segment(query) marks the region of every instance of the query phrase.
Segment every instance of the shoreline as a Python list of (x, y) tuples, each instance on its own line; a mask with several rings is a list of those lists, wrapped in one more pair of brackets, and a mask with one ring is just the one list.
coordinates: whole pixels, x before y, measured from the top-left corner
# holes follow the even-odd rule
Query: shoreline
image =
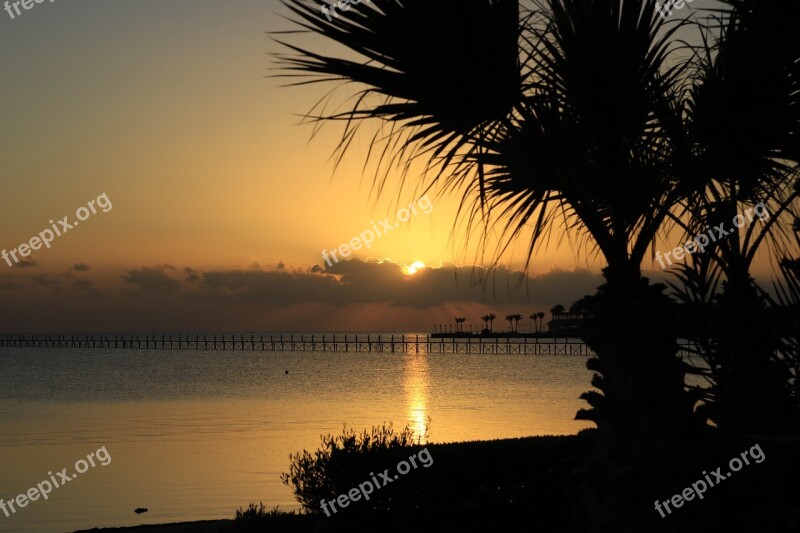
[(206, 520), (187, 522), (180, 522), (160, 524), (118, 527), (100, 528), (84, 529), (75, 531), (72, 533), (109, 532), (124, 532), (129, 531), (153, 533), (225, 533), (235, 531), (234, 519), (221, 519), (219, 520)]

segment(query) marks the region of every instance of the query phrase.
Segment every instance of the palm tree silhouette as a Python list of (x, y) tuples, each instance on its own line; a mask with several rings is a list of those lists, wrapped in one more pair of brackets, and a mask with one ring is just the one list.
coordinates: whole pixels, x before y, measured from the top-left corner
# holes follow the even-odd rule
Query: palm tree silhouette
[(487, 314), (480, 318), (484, 321), (485, 328), (484, 326), (484, 330), (486, 331), (490, 331), (490, 327), (489, 323), (491, 319), (490, 315)]
[(518, 323), (523, 317), (519, 314), (514, 314), (512, 315), (506, 315), (506, 319), (509, 323), (510, 327), (510, 331), (516, 333), (518, 330)]
[(540, 331), (538, 321), (538, 313), (535, 313), (529, 316), (529, 317), (534, 323), (534, 327), (536, 328), (536, 332), (538, 332)]
[[(679, 69), (669, 66), (670, 38), (676, 30), (663, 28), (653, 0), (623, 3), (618, 0), (549, 0), (521, 19), (517, 1), (376, 0), (329, 22), (318, 13), (317, 6), (297, 0), (284, 0), (303, 26), (351, 49), (370, 63), (321, 54), (287, 44), (292, 53), (279, 56), (291, 76), (302, 76), (301, 82), (338, 80), (364, 86), (352, 110), (326, 112), (322, 101), (314, 120), (342, 121), (346, 126), (338, 151), (345, 151), (363, 119), (380, 119), (386, 126), (382, 137), (398, 149), (375, 150), (401, 161), (423, 154), (445, 163), (433, 175), (443, 186), (463, 189), (462, 211), (489, 228), (497, 216), (507, 247), (528, 225), (533, 227), (527, 260), (552, 230), (567, 227), (591, 240), (607, 262), (598, 299), (599, 317), (584, 339), (597, 353), (587, 364), (601, 377), (594, 384), (603, 393), (590, 392), (581, 396), (592, 406), (578, 417), (595, 421), (607, 443), (616, 442), (619, 455), (638, 456), (657, 442), (671, 442), (691, 413), (691, 401), (685, 392), (675, 336), (666, 326), (672, 306), (661, 285), (652, 285), (641, 276), (641, 263), (670, 211), (686, 193), (668, 171), (683, 153)], [(642, 347), (648, 346), (648, 357), (641, 357)], [(376, 177), (380, 189), (386, 177)], [(524, 76), (519, 58), (524, 55)]]
[[(484, 186), (488, 214), (501, 213), (509, 240), (520, 234), (524, 226), (533, 225), (531, 251), (560, 223), (590, 239), (608, 264), (603, 273), (606, 282), (597, 293), (597, 316), (589, 321), (584, 338), (597, 354), (586, 365), (599, 376), (593, 383), (602, 393), (591, 391), (582, 395), (592, 408), (579, 411), (578, 418), (596, 422), (610, 471), (620, 471), (646, 455), (670, 454), (662, 446), (687, 433), (692, 425), (693, 401), (684, 389), (684, 367), (677, 355), (676, 332), (672, 330), (674, 305), (660, 284), (654, 285), (640, 275), (642, 260), (673, 209), (686, 194), (685, 185), (668, 171), (684, 156), (677, 76), (667, 65), (671, 29), (663, 30), (652, 1), (635, 3), (612, 0), (567, 0), (547, 2), (553, 12), (542, 15), (548, 24), (536, 28), (528, 65), (534, 73), (536, 90), (520, 103), (513, 118), (498, 126), (486, 144), (485, 162), (490, 168)], [(621, 492), (617, 505), (625, 505)], [(645, 345), (649, 356), (640, 356)]]
[[(668, 220), (681, 207), (688, 209), (709, 193), (708, 175), (721, 184), (755, 152), (748, 151), (725, 167), (722, 155), (742, 147), (732, 137), (742, 131), (741, 125), (725, 125), (727, 145), (695, 119), (688, 128), (684, 90), (694, 57), (683, 63), (672, 59), (678, 26), (663, 26), (654, 0), (545, 0), (520, 19), (518, 1), (408, 0), (375, 0), (328, 22), (313, 5), (297, 0), (284, 0), (304, 27), (329, 38), (367, 59), (361, 61), (320, 54), (287, 43), (292, 53), (280, 57), (290, 74), (304, 77), (300, 82), (337, 80), (365, 87), (349, 111), (328, 111), (323, 101), (310, 115), (315, 120), (342, 121), (345, 130), (337, 150), (341, 158), (363, 120), (379, 119), (385, 128), (373, 138), (384, 142), (378, 163), (407, 162), (420, 155), (428, 158), (432, 178), (446, 190), (464, 190), (459, 212), (485, 229), (482, 246), (489, 246), (490, 228), (499, 228), (502, 236), (493, 267), (511, 243), (532, 227), (527, 261), (554, 231), (569, 231), (590, 244), (605, 261), (604, 282), (593, 299), (594, 316), (587, 321), (585, 340), (596, 354), (586, 365), (595, 373), (594, 390), (581, 396), (591, 407), (578, 412), (578, 418), (594, 421), (598, 429), (596, 456), (603, 471), (598, 480), (620, 479), (632, 471), (642, 479), (666, 474), (671, 443), (682, 442), (693, 428), (693, 397), (684, 390), (685, 367), (677, 356), (676, 307), (661, 284), (651, 284), (641, 273), (642, 262)], [(609, 528), (614, 513), (627, 506), (634, 492), (616, 491), (605, 485), (608, 496), (598, 528)], [(771, 159), (796, 157), (797, 143), (777, 147), (778, 135), (754, 142), (761, 155), (782, 147)], [(693, 100), (697, 115), (707, 109), (705, 124), (716, 121), (713, 98)], [(737, 202), (752, 198), (736, 182), (722, 192)], [(708, 167), (696, 169), (697, 150), (715, 146), (720, 149), (708, 151)], [(734, 103), (752, 100), (746, 95), (727, 99), (729, 117), (739, 116)], [(789, 121), (796, 120), (798, 107), (781, 106)], [(380, 191), (389, 172), (375, 176)], [(739, 261), (735, 275), (742, 279), (747, 271)], [(495, 314), (482, 317), (490, 331)], [(736, 0), (752, 8), (754, 0)], [(702, 87), (713, 95), (713, 82)], [(784, 69), (797, 69), (797, 61)]]
[(489, 326), (489, 330), (492, 331), (493, 329), (493, 320), (496, 319), (496, 315), (494, 313), (490, 313), (488, 316)]
[[(471, 209), (470, 220), (481, 220), (488, 225), (498, 215), (508, 244), (528, 226), (534, 227), (527, 260), (553, 229), (565, 226), (591, 240), (608, 264), (601, 293), (602, 320), (587, 338), (597, 354), (590, 365), (606, 379), (599, 383), (609, 405), (597, 394), (584, 396), (595, 409), (580, 414), (602, 426), (614, 420), (616, 439), (636, 447), (640, 437), (654, 430), (674, 434), (677, 414), (691, 410), (683, 395), (683, 376), (672, 335), (662, 327), (667, 299), (660, 286), (651, 286), (641, 275), (641, 262), (671, 209), (686, 193), (668, 171), (683, 151), (681, 120), (679, 71), (667, 63), (674, 28), (663, 31), (655, 0), (636, 3), (613, 0), (548, 0), (521, 19), (517, 1), (375, 0), (328, 22), (313, 5), (299, 0), (284, 0), (299, 24), (351, 49), (370, 62), (319, 54), (282, 41), (292, 52), (279, 56), (290, 76), (302, 76), (301, 82), (339, 80), (365, 86), (351, 111), (326, 111), (323, 102), (313, 115), (316, 120), (343, 121), (346, 127), (338, 150), (345, 150), (363, 119), (381, 119), (387, 126), (383, 137), (399, 149), (386, 151), (399, 161), (423, 154), (445, 163), (433, 176), (446, 187), (464, 186), (463, 210)], [(638, 356), (643, 345), (654, 347), (647, 358)], [(629, 301), (640, 302), (640, 308), (629, 309)], [(657, 429), (647, 421), (660, 420)]]
[(514, 322), (514, 326), (513, 330), (516, 334), (518, 332), (519, 322), (524, 317), (520, 314), (513, 314), (515, 315), (511, 315), (512, 319)]
[(463, 332), (463, 322), (467, 319), (464, 317), (455, 317), (455, 320), (458, 332)]
[[(693, 151), (682, 172), (695, 193), (686, 201), (686, 210), (691, 216), (688, 222), (675, 218), (691, 237), (708, 233), (708, 228), (721, 228), (710, 235), (718, 239), (705, 250), (709, 257), (690, 257), (688, 267), (677, 269), (682, 286), (678, 291), (694, 288), (694, 299), (707, 297), (702, 293), (722, 276), (726, 279), (721, 293), (717, 295), (714, 315), (705, 354), (711, 368), (712, 386), (706, 393), (712, 398), (710, 416), (723, 433), (745, 435), (793, 425), (786, 411), (793, 409), (789, 389), (784, 386), (791, 374), (774, 355), (781, 341), (773, 331), (769, 312), (749, 270), (760, 246), (768, 240), (775, 255), (782, 255), (788, 241), (780, 221), (792, 218), (791, 207), (798, 198), (797, 178), (800, 149), (791, 140), (800, 127), (800, 96), (796, 87), (800, 71), (800, 48), (795, 37), (795, 23), (800, 14), (798, 2), (759, 2), (751, 0), (726, 1), (733, 7), (716, 47), (700, 53), (700, 72), (689, 96), (687, 132)], [(753, 205), (765, 206), (768, 220), (752, 219)], [(735, 217), (742, 216), (743, 230), (734, 230)], [(743, 218), (749, 208), (751, 221)]]

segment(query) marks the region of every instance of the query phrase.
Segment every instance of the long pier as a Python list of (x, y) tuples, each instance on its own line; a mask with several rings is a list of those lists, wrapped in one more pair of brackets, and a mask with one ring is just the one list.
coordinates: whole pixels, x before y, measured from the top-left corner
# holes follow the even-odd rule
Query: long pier
[(0, 335), (0, 348), (104, 349), (171, 350), (224, 350), (284, 352), (292, 351), (305, 352), (358, 352), (484, 354), (591, 355), (595, 353), (581, 340), (568, 338), (486, 337), (434, 337), (426, 335), (346, 334), (293, 334), (269, 335), (247, 334), (193, 334), (24, 334), (9, 335)]

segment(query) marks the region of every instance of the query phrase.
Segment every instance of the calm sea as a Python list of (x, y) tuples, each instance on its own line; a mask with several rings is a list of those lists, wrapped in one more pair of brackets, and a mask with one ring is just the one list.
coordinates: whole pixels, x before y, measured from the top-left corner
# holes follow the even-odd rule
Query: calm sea
[[(588, 424), (573, 420), (576, 411), (585, 405), (577, 397), (590, 386), (591, 373), (584, 368), (585, 356), (426, 354), (219, 351), (0, 349), (0, 499), (11, 500), (64, 469), (73, 474), (76, 462), (104, 446), (111, 458), (107, 466), (97, 465), (51, 493), (48, 500), (32, 501), (7, 518), (0, 510), (0, 531), (60, 533), (86, 528), (233, 517), (234, 509), (256, 501), (290, 510), (298, 507), (289, 489), (280, 483), (279, 474), (288, 469), (290, 453), (318, 447), (320, 434), (339, 433), (345, 425), (359, 430), (390, 421), (397, 427), (408, 425), (421, 432), (430, 417), (429, 441), (444, 442), (554, 434), (574, 434)], [(134, 508), (149, 508), (147, 514), (135, 515)]]

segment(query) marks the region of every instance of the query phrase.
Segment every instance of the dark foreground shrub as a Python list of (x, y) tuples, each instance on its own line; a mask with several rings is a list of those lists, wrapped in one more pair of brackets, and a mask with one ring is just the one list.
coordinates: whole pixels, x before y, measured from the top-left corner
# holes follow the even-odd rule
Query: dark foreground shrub
[[(523, 508), (530, 512), (536, 508), (541, 515), (569, 515), (567, 488), (570, 467), (566, 459), (578, 453), (587, 453), (588, 437), (543, 437), (477, 442), (423, 445), (408, 427), (397, 433), (389, 424), (358, 434), (351, 430), (341, 435), (322, 437), (322, 447), (314, 452), (304, 451), (291, 457), (290, 472), (282, 475), (283, 482), (292, 489), (305, 511), (342, 522), (377, 513), (441, 516), (507, 513)], [(356, 499), (348, 498), (344, 508), (330, 503), (376, 477), (381, 483), (366, 499), (356, 491)], [(417, 468), (407, 467), (408, 473), (398, 472), (398, 463), (411, 463), (410, 456), (416, 456)]]
[(235, 513), (233, 531), (242, 532), (266, 532), (287, 533), (301, 533), (312, 531), (312, 527), (315, 521), (313, 516), (293, 511), (288, 512), (282, 511), (277, 506), (269, 511), (263, 503), (256, 504), (250, 503), (247, 509), (239, 508)]
[[(563, 533), (585, 533), (591, 529), (576, 518), (576, 508), (581, 492), (577, 490), (583, 475), (582, 467), (593, 452), (592, 430), (572, 436), (526, 438), (425, 445), (433, 461), (430, 468), (417, 468), (375, 492), (367, 507), (360, 500), (328, 516), (318, 507), (291, 514), (267, 511), (262, 504), (237, 513), (237, 531), (259, 531), (287, 533), (340, 533), (370, 528), (381, 533), (476, 532), (520, 531), (519, 523), (532, 530)], [(654, 479), (634, 497), (612, 533), (705, 533), (718, 530), (740, 533), (800, 533), (800, 490), (795, 480), (800, 479), (800, 440), (759, 436), (757, 440), (726, 446), (718, 439), (707, 438), (684, 456), (668, 458), (675, 473)], [(310, 478), (327, 502), (370, 478), (370, 472), (395, 471), (397, 463), (423, 448), (413, 439), (399, 439), (407, 444), (391, 449), (392, 438), (367, 439), (373, 444), (364, 445), (364, 433), (354, 438), (352, 431), (339, 438), (329, 437), (324, 441), (337, 443), (321, 451), (320, 462), (315, 462), (316, 454), (298, 454), (295, 458), (306, 458), (306, 463), (292, 463), (295, 482), (286, 474), (288, 485)], [(731, 459), (758, 441), (767, 459), (742, 468), (719, 486), (709, 489), (703, 500), (693, 499), (664, 518), (654, 509), (654, 501), (668, 499), (719, 466), (724, 473)]]
[[(390, 422), (359, 433), (345, 428), (341, 435), (321, 436), (322, 446), (313, 453), (305, 450), (301, 453), (290, 455), (290, 471), (281, 475), (282, 482), (291, 488), (296, 498), (306, 511), (320, 513), (323, 499), (329, 501), (349, 491), (387, 469), (394, 475), (396, 465), (424, 447), (420, 444), (426, 435), (417, 435), (407, 426), (397, 433)], [(389, 510), (396, 506), (399, 491), (392, 485), (374, 491), (368, 501), (363, 500), (353, 507), (362, 510)], [(417, 471), (403, 476), (403, 484), (414, 478)]]

